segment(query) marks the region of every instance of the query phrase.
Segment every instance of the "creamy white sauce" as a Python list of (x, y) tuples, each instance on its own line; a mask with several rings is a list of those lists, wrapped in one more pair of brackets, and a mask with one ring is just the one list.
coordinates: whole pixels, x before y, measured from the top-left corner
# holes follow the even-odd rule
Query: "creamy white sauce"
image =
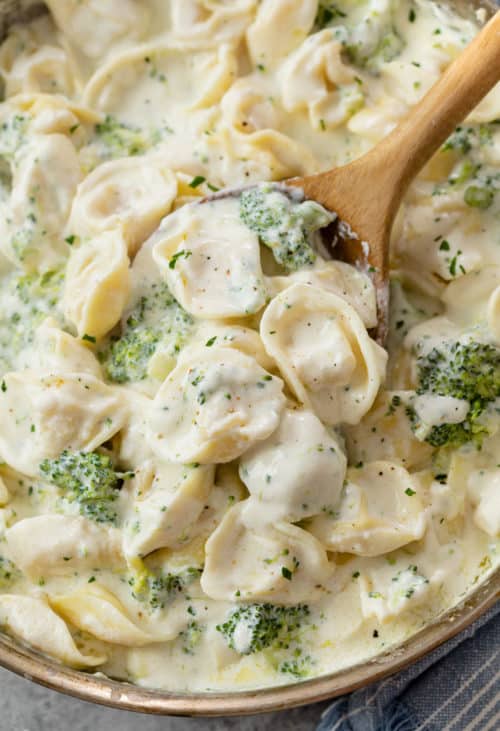
[(0, 624), (7, 632), (62, 662), (146, 686), (193, 691), (271, 686), (338, 670), (392, 648), (468, 595), (498, 564), (499, 504), (500, 190), (500, 88), (494, 89), (428, 164), (409, 190), (392, 234), (393, 291), (388, 356), (368, 335), (377, 318), (371, 279), (343, 263), (327, 261), (318, 232), (333, 216), (280, 187), (250, 187), (251, 195), (199, 202), (221, 188), (279, 181), (346, 162), (368, 150), (400, 121), (478, 30), (478, 21), (429, 0), (340, 0), (334, 5), (316, 0), (168, 0), (48, 1), (52, 16), (13, 29), (0, 49), (0, 66), (6, 97), (0, 108)]

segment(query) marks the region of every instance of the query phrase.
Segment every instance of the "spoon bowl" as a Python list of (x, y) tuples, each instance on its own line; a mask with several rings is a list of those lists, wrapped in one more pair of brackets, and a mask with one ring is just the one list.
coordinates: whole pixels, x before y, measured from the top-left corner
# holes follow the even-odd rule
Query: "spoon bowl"
[[(282, 193), (289, 187), (300, 188), (305, 199), (314, 200), (336, 215), (336, 219), (328, 228), (329, 241), (327, 248), (332, 257), (344, 261), (369, 274), (375, 285), (377, 304), (377, 326), (372, 334), (382, 346), (385, 342), (388, 330), (389, 310), (389, 243), (393, 223), (403, 197), (414, 178), (454, 130), (500, 80), (500, 11), (498, 11), (396, 128), (370, 151), (350, 164), (306, 177), (297, 177), (282, 181)], [(240, 195), (245, 188), (226, 189), (205, 198), (202, 202)]]

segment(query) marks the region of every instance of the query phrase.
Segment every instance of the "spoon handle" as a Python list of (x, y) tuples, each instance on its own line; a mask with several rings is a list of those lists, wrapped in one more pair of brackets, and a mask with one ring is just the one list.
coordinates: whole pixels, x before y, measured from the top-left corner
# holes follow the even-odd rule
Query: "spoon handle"
[(392, 203), (397, 208), (409, 184), (434, 153), (446, 140), (456, 127), (500, 80), (500, 11), (498, 11), (457, 59), (447, 69), (438, 81), (413, 109), (405, 120), (364, 158), (366, 164), (373, 155), (372, 164), (378, 159), (380, 170), (391, 171), (392, 184), (396, 199)]

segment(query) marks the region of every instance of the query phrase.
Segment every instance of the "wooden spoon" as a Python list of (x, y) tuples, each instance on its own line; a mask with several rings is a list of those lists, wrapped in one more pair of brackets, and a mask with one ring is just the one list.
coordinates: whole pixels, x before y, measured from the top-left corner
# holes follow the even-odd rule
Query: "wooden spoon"
[(454, 130), (500, 79), (500, 11), (498, 11), (464, 51), (447, 69), (443, 75), (401, 123), (371, 151), (348, 165), (315, 175), (287, 180), (286, 185), (301, 187), (306, 198), (314, 200), (338, 215), (339, 219), (349, 225), (355, 237), (346, 236), (342, 226), (334, 250), (334, 256), (372, 273), (377, 293), (378, 323), (375, 335), (378, 341), (383, 344), (387, 335), (389, 294), (388, 274), (390, 233), (398, 209), (409, 184)]

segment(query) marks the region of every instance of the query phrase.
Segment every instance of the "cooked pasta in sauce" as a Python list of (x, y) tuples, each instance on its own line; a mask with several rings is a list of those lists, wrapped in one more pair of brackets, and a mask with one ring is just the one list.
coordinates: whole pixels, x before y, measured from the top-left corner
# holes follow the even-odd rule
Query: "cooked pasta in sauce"
[[(500, 517), (500, 87), (492, 91), (426, 166), (406, 196), (392, 236), (391, 328), (386, 352), (369, 336), (377, 317), (371, 278), (326, 255), (321, 232), (336, 216), (279, 182), (347, 162), (367, 151), (397, 124), (477, 32), (482, 14), (463, 17), (447, 5), (427, 0), (99, 0), (47, 0), (50, 14), (12, 28), (0, 51), (5, 100), (0, 106), (0, 625), (7, 633), (63, 663), (147, 686), (176, 690), (236, 689), (285, 683), (341, 669), (392, 648), (461, 600), (497, 566)], [(236, 185), (240, 193), (199, 202), (215, 191)]]

